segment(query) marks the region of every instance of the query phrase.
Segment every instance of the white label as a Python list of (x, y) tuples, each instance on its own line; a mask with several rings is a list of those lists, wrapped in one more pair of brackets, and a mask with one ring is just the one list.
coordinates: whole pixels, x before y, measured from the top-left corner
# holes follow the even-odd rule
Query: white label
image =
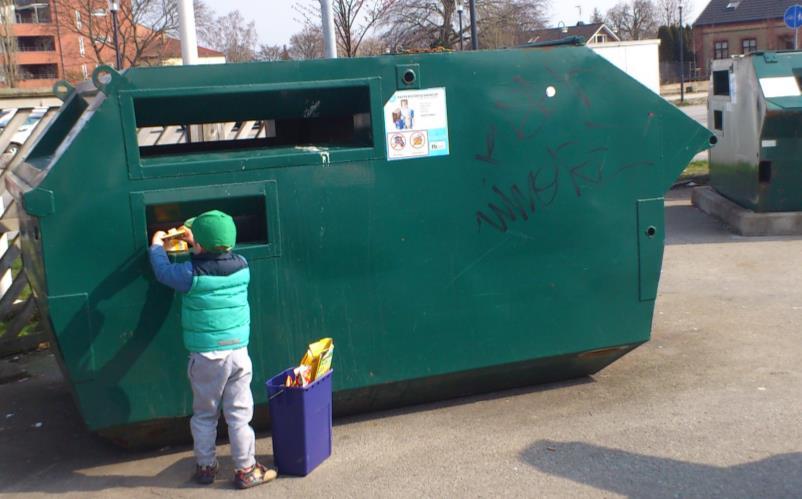
[(761, 147), (766, 148), (776, 147), (777, 143), (776, 140), (762, 140), (761, 143)]
[(387, 156), (389, 160), (411, 159), (425, 157), (444, 156), (449, 154), (448, 126), (445, 87), (419, 90), (405, 90), (395, 92), (384, 107), (387, 148)]
[(796, 78), (792, 76), (788, 76), (786, 77), (782, 77), (760, 78), (760, 84), (765, 98), (783, 97), (790, 96), (800, 96), (800, 89)]

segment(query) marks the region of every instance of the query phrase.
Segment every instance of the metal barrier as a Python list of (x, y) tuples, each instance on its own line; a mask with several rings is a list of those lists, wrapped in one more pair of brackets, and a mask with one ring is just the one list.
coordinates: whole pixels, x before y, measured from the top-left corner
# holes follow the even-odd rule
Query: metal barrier
[(26, 275), (23, 271), (20, 255), (17, 212), (14, 199), (6, 189), (5, 175), (20, 163), (57, 113), (58, 106), (46, 106), (47, 110), (39, 121), (33, 125), (31, 133), (19, 147), (12, 147), (12, 140), (34, 111), (35, 107), (22, 107), (17, 110), (0, 134), (0, 214), (0, 357), (24, 351), (35, 347), (45, 339), (43, 331), (37, 327), (37, 308), (30, 291)]

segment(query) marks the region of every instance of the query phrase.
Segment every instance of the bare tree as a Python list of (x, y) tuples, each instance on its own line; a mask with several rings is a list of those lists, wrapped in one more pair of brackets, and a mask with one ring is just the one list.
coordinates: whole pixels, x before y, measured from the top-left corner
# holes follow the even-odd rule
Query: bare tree
[(274, 61), (283, 60), (286, 49), (278, 45), (271, 45), (261, 44), (257, 53), (256, 58), (261, 61)]
[(597, 23), (601, 23), (605, 22), (603, 14), (601, 12), (598, 8), (594, 8), (593, 13), (592, 13), (590, 22), (594, 24)]
[(18, 47), (16, 38), (13, 33), (14, 15), (14, 0), (0, 0), (0, 56), (2, 59), (0, 66), (5, 83), (9, 87), (15, 87), (18, 79), (18, 71), (16, 57)]
[(392, 50), (428, 48), (441, 47), (452, 48), (459, 40), (458, 28), (456, 28), (456, 3), (452, 0), (406, 0), (395, 4), (382, 24), (387, 29), (385, 36)]
[[(165, 37), (177, 30), (178, 20), (176, 5), (172, 0), (134, 0), (120, 3), (118, 36), (119, 40), (119, 48), (125, 67), (161, 60), (161, 52), (165, 44)], [(105, 63), (115, 59), (111, 13), (107, 10), (107, 2), (99, 0), (70, 0), (59, 6), (63, 10), (59, 14), (66, 21), (61, 24), (68, 30), (75, 32), (87, 40), (98, 63)]]
[(651, 0), (632, 0), (629, 2), (620, 2), (608, 11), (606, 17), (608, 26), (616, 32), (621, 39), (626, 40), (639, 40), (656, 35), (657, 25), (656, 9)]
[(299, 32), (291, 36), (290, 41), (289, 54), (292, 59), (314, 59), (323, 57), (323, 38), (321, 28), (313, 25), (307, 25)]
[[(385, 36), (393, 49), (428, 48), (440, 47), (451, 48), (457, 46), (460, 38), (459, 34), (456, 4), (455, 0), (405, 0), (395, 4), (383, 24), (387, 29)], [(545, 25), (549, 0), (485, 0), (477, 3), (477, 21), (480, 37), (480, 45), (484, 48), (490, 48), (514, 45), (527, 41), (529, 32), (534, 29)], [(469, 34), (469, 23), (466, 19), (463, 28), (463, 36)]]
[(364, 39), (360, 46), (358, 56), (377, 56), (386, 54), (388, 49), (383, 37), (376, 37), (370, 37)]
[(658, 24), (662, 26), (672, 26), (679, 23), (679, 7), (682, 6), (685, 14), (683, 22), (687, 22), (687, 15), (692, 11), (694, 6), (692, 0), (656, 0), (655, 9)]
[[(207, 45), (211, 45), (210, 40), (214, 27), (216, 19), (214, 11), (208, 6), (204, 0), (193, 0), (194, 8), (196, 29), (198, 38), (201, 43)], [(178, 38), (177, 34), (176, 32), (176, 38)]]
[(228, 62), (242, 62), (256, 60), (258, 37), (254, 21), (247, 22), (238, 9), (216, 19), (210, 31), (209, 40), (212, 47), (224, 53)]
[(480, 42), (480, 46), (484, 48), (496, 48), (520, 45), (528, 41), (533, 30), (544, 27), (546, 23), (548, 2), (544, 0), (487, 0), (478, 5), (478, 22)]
[[(359, 52), (360, 46), (368, 34), (381, 24), (396, 3), (404, 3), (404, 0), (332, 0), (332, 7), (339, 51), (340, 55), (347, 57), (355, 57)], [(312, 6), (298, 3), (294, 7), (303, 19), (305, 25), (319, 26), (321, 22), (320, 6), (316, 3)]]

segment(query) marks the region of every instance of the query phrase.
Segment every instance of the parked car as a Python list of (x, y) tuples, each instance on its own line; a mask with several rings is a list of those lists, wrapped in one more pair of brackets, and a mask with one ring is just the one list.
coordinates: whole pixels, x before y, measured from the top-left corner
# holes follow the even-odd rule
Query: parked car
[[(38, 123), (47, 112), (47, 108), (35, 108), (13, 135), (10, 142), (5, 151), (5, 154), (15, 155), (30, 136)], [(18, 111), (17, 109), (7, 109), (0, 112), (0, 132), (5, 129), (8, 124)]]

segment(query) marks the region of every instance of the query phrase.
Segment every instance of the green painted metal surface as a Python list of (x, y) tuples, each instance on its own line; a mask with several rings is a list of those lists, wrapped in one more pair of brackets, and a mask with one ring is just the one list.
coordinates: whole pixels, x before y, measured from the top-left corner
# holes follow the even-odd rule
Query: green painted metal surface
[[(661, 265), (664, 232), (662, 196), (694, 154), (707, 147), (711, 133), (585, 47), (563, 46), (498, 51), (237, 65), (131, 69), (103, 84), (95, 74), (100, 93), (85, 86), (70, 94), (61, 116), (11, 178), (12, 189), (22, 198), (24, 253), (38, 300), (48, 315), (56, 349), (88, 427), (99, 432), (190, 415), (191, 401), (179, 323), (179, 296), (155, 281), (146, 257), (149, 233), (210, 208), (233, 213), (244, 240), (237, 248), (251, 263), (253, 389), (258, 404), (265, 404), (263, 380), (297, 361), (309, 342), (329, 335), (336, 341), (335, 403), (339, 411), (364, 410), (592, 373), (648, 339)], [(445, 88), (448, 154), (390, 161), (383, 107), (395, 93), (409, 88), (431, 93)], [(240, 144), (210, 141), (140, 149), (137, 136), (145, 126), (247, 121), (273, 119), (265, 138)], [(413, 68), (416, 79), (407, 84), (404, 74)], [(432, 110), (418, 108), (416, 121)]]
[(802, 51), (762, 52), (714, 62), (711, 74), (709, 116), (708, 123), (718, 137), (717, 143), (710, 152), (710, 169), (711, 185), (720, 193), (741, 205), (757, 212), (802, 211), (802, 171), (799, 167), (799, 159), (802, 155), (802, 93), (799, 88), (802, 77)]

